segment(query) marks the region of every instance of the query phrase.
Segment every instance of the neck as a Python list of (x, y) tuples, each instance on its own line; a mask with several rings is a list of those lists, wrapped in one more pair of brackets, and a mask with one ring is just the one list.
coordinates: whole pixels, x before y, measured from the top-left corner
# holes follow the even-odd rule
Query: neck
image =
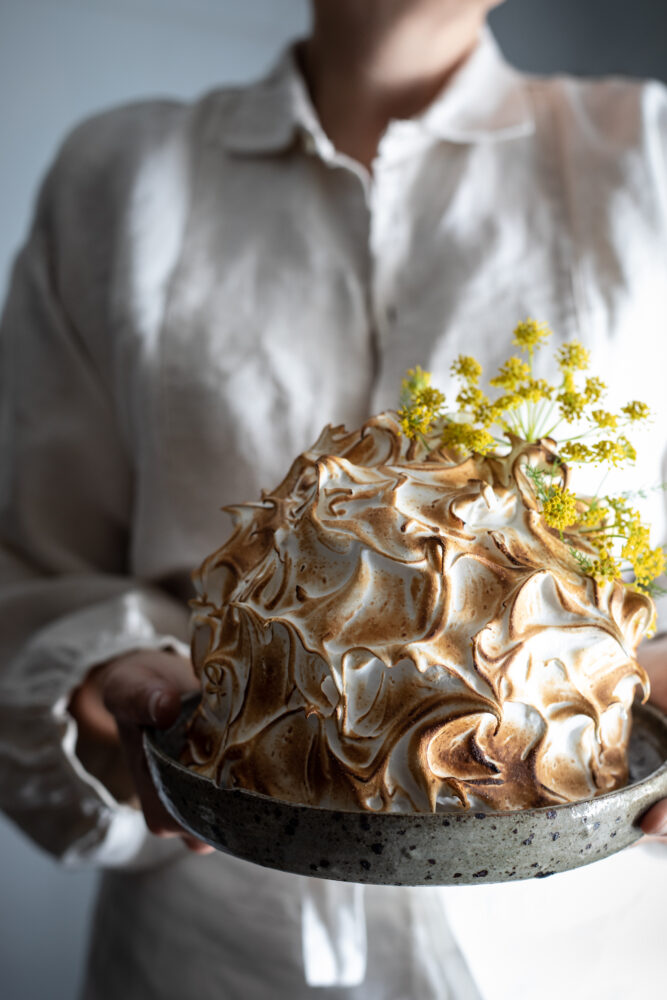
[(370, 167), (380, 139), (391, 119), (413, 117), (426, 108), (476, 44), (484, 19), (484, 4), (469, 0), (342, 0), (314, 0), (314, 20), (312, 35), (303, 45), (300, 55), (304, 74), (323, 127), (337, 148)]

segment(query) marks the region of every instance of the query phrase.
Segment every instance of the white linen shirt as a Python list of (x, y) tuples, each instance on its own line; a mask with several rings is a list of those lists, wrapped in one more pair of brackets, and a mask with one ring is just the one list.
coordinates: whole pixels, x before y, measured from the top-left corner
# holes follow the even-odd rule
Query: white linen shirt
[[(488, 33), (479, 46), (428, 110), (416, 119), (390, 122), (370, 172), (335, 150), (320, 126), (290, 51), (266, 79), (246, 87), (214, 91), (193, 104), (151, 101), (117, 109), (83, 124), (66, 141), (42, 188), (30, 239), (18, 258), (2, 326), (0, 440), (1, 567), (0, 572), (0, 782), (3, 808), (39, 843), (68, 862), (137, 867), (173, 855), (175, 847), (148, 836), (140, 813), (114, 799), (77, 761), (75, 724), (65, 709), (72, 691), (91, 667), (127, 650), (170, 647), (185, 652), (190, 570), (227, 535), (220, 506), (254, 498), (280, 481), (294, 456), (312, 443), (326, 422), (356, 427), (371, 414), (395, 405), (403, 372), (418, 363), (447, 389), (450, 363), (458, 353), (474, 353), (490, 372), (510, 353), (510, 331), (528, 315), (550, 322), (556, 341), (538, 357), (537, 373), (553, 376), (553, 348), (577, 337), (592, 351), (596, 372), (613, 387), (609, 405), (638, 397), (651, 405), (656, 417), (627, 488), (664, 481), (667, 404), (664, 384), (667, 284), (667, 92), (658, 83), (527, 78), (505, 65)], [(404, 977), (415, 940), (387, 950), (359, 996), (447, 996), (446, 988)], [(160, 870), (160, 892), (186, 891), (195, 865), (215, 867), (222, 895), (241, 863), (220, 857), (180, 860)], [(274, 891), (287, 923), (293, 877), (241, 866), (248, 895)], [(206, 922), (220, 929), (219, 903), (190, 914), (192, 949)], [(398, 901), (386, 927), (412, 906), (417, 937), (422, 907), (408, 891), (390, 890)], [(660, 536), (664, 531), (663, 498), (658, 491), (645, 504)], [(118, 874), (104, 885), (119, 907), (129, 876)], [(238, 996), (265, 996), (239, 973)], [(390, 990), (386, 978), (392, 960), (404, 969)], [(132, 884), (155, 887), (147, 870)], [(135, 996), (153, 996), (144, 983)]]

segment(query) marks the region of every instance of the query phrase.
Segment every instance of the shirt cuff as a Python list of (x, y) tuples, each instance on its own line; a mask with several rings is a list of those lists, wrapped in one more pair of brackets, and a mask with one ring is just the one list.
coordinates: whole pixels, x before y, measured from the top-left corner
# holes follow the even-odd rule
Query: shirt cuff
[(139, 649), (170, 649), (187, 657), (187, 608), (154, 588), (138, 588), (121, 596), (77, 611), (40, 630), (7, 668), (0, 693), (0, 804), (14, 821), (41, 846), (71, 866), (146, 867), (156, 864), (184, 849), (180, 841), (154, 837), (146, 828), (141, 812), (117, 801), (100, 781), (86, 771), (76, 754), (77, 725), (67, 709), (72, 692), (92, 668), (117, 656)]

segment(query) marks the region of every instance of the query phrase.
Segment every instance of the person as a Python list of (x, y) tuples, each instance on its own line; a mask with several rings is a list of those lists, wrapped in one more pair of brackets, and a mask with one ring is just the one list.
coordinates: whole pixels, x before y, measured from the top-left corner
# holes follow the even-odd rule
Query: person
[[(493, 369), (506, 353), (503, 334), (528, 315), (549, 319), (559, 341), (577, 337), (592, 349), (601, 375), (624, 396), (636, 389), (656, 413), (654, 447), (638, 462), (637, 482), (660, 481), (666, 404), (657, 352), (665, 291), (667, 93), (660, 84), (524, 77), (504, 63), (484, 23), (491, 0), (313, 0), (313, 34), (284, 54), (268, 77), (250, 86), (217, 90), (192, 103), (151, 102), (122, 107), (84, 123), (68, 138), (42, 186), (30, 238), (18, 258), (2, 325), (2, 680), (2, 807), (41, 845), (65, 861), (104, 867), (84, 993), (87, 998), (254, 997), (466, 998), (480, 995), (465, 960), (475, 968), (474, 947), (455, 942), (444, 911), (455, 904), (434, 891), (370, 887), (361, 899), (325, 888), (320, 921), (363, 910), (369, 939), (365, 979), (332, 947), (332, 971), (320, 976), (302, 924), (311, 880), (261, 869), (214, 852), (178, 827), (158, 801), (140, 749), (141, 726), (171, 724), (183, 694), (197, 688), (186, 643), (189, 572), (225, 536), (220, 506), (260, 495), (329, 422), (356, 427), (371, 414), (394, 404), (403, 371), (419, 363), (446, 381), (450, 359), (470, 347)], [(657, 701), (667, 707), (666, 638), (658, 637), (642, 653)], [(667, 833), (667, 804), (663, 801), (644, 817), (646, 833)], [(659, 531), (664, 525), (661, 496), (651, 500)]]

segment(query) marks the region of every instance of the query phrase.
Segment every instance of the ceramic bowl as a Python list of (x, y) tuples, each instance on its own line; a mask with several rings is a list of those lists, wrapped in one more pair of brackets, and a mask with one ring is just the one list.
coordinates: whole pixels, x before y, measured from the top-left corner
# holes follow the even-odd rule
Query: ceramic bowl
[(522, 811), (410, 814), (339, 811), (291, 803), (244, 790), (221, 788), (179, 763), (187, 721), (198, 700), (186, 700), (179, 720), (169, 731), (145, 730), (144, 746), (152, 777), (165, 807), (184, 828), (221, 851), (264, 866), (298, 874), (351, 882), (399, 885), (444, 885), (481, 884), (544, 877), (598, 860), (634, 843), (641, 835), (637, 821), (651, 805), (667, 794), (667, 718), (653, 706), (636, 706), (629, 754), (631, 781), (625, 788), (587, 801)]

